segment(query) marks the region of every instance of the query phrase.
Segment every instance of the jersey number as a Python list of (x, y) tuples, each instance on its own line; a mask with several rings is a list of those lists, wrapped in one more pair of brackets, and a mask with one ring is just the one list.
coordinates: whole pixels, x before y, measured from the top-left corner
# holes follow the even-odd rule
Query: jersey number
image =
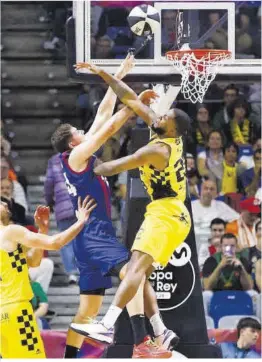
[(174, 166), (176, 170), (176, 177), (178, 182), (180, 182), (184, 180), (185, 176), (185, 170), (184, 161), (181, 157), (175, 164)]
[(67, 189), (68, 189), (68, 193), (73, 196), (77, 196), (77, 191), (75, 186), (70, 183), (67, 177), (66, 173), (63, 173), (66, 183)]

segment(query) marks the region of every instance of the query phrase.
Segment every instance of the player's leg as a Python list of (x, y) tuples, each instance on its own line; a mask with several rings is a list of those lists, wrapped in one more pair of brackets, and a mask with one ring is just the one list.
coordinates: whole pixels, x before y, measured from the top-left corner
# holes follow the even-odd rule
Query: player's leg
[[(136, 313), (136, 309), (130, 308), (130, 304), (138, 297), (139, 298), (138, 303), (142, 301), (143, 303), (144, 282), (147, 270), (151, 267), (153, 260), (151, 256), (139, 251), (134, 251), (129, 262), (124, 278), (121, 283), (111, 306), (102, 321), (102, 325), (107, 329), (112, 328), (125, 305), (130, 312), (131, 313)], [(136, 335), (136, 331), (139, 324), (144, 325), (144, 316), (141, 317), (136, 314), (131, 316), (131, 325), (137, 328), (133, 328), (135, 340), (135, 343), (133, 351), (133, 358), (171, 358), (171, 352), (164, 348), (158, 347), (151, 341), (150, 337), (136, 340), (137, 337), (141, 336), (140, 334)], [(142, 324), (140, 323), (142, 318)], [(133, 324), (132, 322), (133, 317)]]
[[(144, 306), (143, 311), (149, 320), (153, 330), (156, 341), (159, 345), (164, 345), (164, 347), (171, 350), (178, 344), (179, 338), (174, 331), (168, 329), (165, 325), (161, 316), (158, 306), (156, 295), (154, 290), (150, 282), (146, 279), (144, 284), (143, 295), (143, 302)], [(146, 329), (144, 314), (142, 314), (142, 309), (140, 306), (141, 314), (139, 311), (139, 304), (133, 308), (132, 301), (127, 304), (128, 315), (129, 314), (133, 333), (135, 341), (141, 339), (149, 334)], [(119, 276), (121, 280), (123, 280), (127, 270), (127, 263), (120, 271)], [(154, 270), (154, 266), (150, 266), (146, 273), (146, 277), (148, 278)]]
[(147, 270), (152, 264), (154, 260), (153, 260), (152, 256), (139, 251), (134, 251), (128, 264), (128, 267), (125, 276), (120, 285), (115, 296), (112, 304), (118, 308), (122, 309), (133, 299), (137, 292), (139, 288), (141, 283), (145, 279)]
[[(107, 249), (107, 261), (110, 257), (108, 250), (112, 251), (112, 255), (114, 256), (118, 255), (118, 259), (114, 259), (109, 270), (113, 275), (124, 276), (124, 270), (127, 270), (124, 279), (132, 281), (135, 277), (136, 280), (137, 290), (133, 289), (133, 295), (129, 295), (131, 300), (135, 294), (134, 299), (128, 307), (131, 318), (131, 323), (134, 334), (135, 343), (134, 352), (134, 356), (139, 356), (145, 358), (163, 358), (170, 357), (170, 352), (151, 344), (150, 339), (146, 330), (144, 316), (140, 314), (143, 310), (143, 285), (141, 285), (141, 280), (143, 283), (146, 275), (147, 264), (144, 268), (146, 269), (141, 273), (141, 277), (140, 281), (135, 273), (139, 268), (142, 269), (142, 267), (133, 265), (135, 259), (139, 262), (138, 254), (141, 254), (142, 258), (144, 257), (143, 253), (135, 252), (135, 256), (131, 256), (131, 262), (128, 263), (128, 269), (125, 265), (128, 261), (128, 257), (129, 253), (125, 250), (125, 256), (120, 249), (124, 247), (118, 243), (120, 246), (112, 244), (112, 248)], [(116, 320), (122, 311), (122, 308), (112, 304), (107, 314), (103, 320), (106, 324), (101, 323), (81, 325), (73, 322), (70, 327), (75, 331), (86, 336), (100, 340), (105, 337), (114, 325)], [(152, 264), (151, 258), (149, 258), (148, 265)], [(104, 263), (102, 263), (101, 267), (106, 269)], [(129, 285), (127, 285), (127, 289), (130, 290)], [(106, 316), (108, 320), (106, 323)]]
[[(80, 302), (78, 310), (74, 318), (73, 319), (73, 323), (84, 324), (89, 323), (89, 320), (95, 318), (97, 316), (103, 301), (104, 289), (100, 289), (92, 291), (87, 291), (91, 294), (84, 295), (86, 294), (80, 294)], [(76, 358), (77, 354), (81, 347), (85, 338), (84, 336), (77, 333), (71, 329), (69, 329), (67, 334), (66, 345), (64, 356), (64, 358)]]
[[(179, 342), (180, 339), (174, 331), (167, 328), (164, 323), (161, 316), (157, 302), (156, 294), (150, 282), (146, 280), (144, 288), (144, 303), (145, 313), (149, 320), (154, 332), (155, 340), (158, 345), (162, 345), (169, 350), (173, 350)], [(150, 267), (150, 275), (152, 270)]]
[(1, 354), (3, 358), (46, 358), (43, 342), (38, 328), (30, 302), (24, 302), (20, 303), (16, 303), (1, 307), (1, 322), (0, 326), (1, 330)]
[[(111, 328), (125, 306), (134, 296), (138, 289), (140, 283), (148, 270), (154, 262), (159, 263), (165, 266), (171, 257), (176, 247), (180, 245), (185, 239), (189, 232), (191, 224), (189, 214), (182, 202), (162, 201), (157, 203), (152, 203), (149, 205), (145, 219), (137, 235), (132, 248), (133, 252), (125, 277), (119, 287), (110, 310), (106, 314), (102, 322), (106, 328)], [(179, 216), (183, 214), (183, 221)], [(163, 210), (161, 214), (158, 210)], [(176, 235), (176, 239), (174, 241), (174, 235)]]
[[(104, 293), (105, 295), (105, 289), (112, 288), (111, 277), (104, 277), (99, 269), (94, 267), (89, 264), (81, 264), (81, 267), (79, 267), (80, 273), (79, 283), (80, 293), (80, 302), (78, 310), (72, 322), (78, 325), (87, 324), (91, 322), (93, 318), (96, 318), (102, 304)], [(66, 358), (76, 358), (77, 354), (83, 343), (85, 337), (70, 328), (69, 328), (67, 336), (66, 345), (64, 356)]]
[[(134, 340), (135, 345), (138, 345), (144, 341), (148, 337), (148, 333), (146, 327), (144, 311), (144, 289), (145, 277), (141, 283), (135, 296), (126, 306), (130, 319)], [(119, 273), (119, 279), (123, 280), (127, 272), (128, 267), (129, 263), (126, 263), (121, 269)]]

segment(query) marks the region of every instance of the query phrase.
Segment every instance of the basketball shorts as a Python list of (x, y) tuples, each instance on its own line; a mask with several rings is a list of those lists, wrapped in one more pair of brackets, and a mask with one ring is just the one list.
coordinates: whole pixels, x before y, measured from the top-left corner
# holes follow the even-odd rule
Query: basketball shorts
[(166, 266), (176, 248), (186, 239), (191, 227), (191, 220), (189, 212), (183, 202), (174, 198), (166, 198), (158, 200), (152, 201), (147, 207), (144, 220), (136, 236), (136, 238), (132, 247), (132, 251), (137, 250), (145, 253), (151, 255), (155, 263), (158, 263), (163, 266)]
[(93, 218), (84, 228), (74, 241), (73, 245), (76, 262), (80, 275), (79, 283), (80, 291), (85, 292), (91, 290), (103, 288), (107, 289), (112, 287), (111, 280), (111, 271), (118, 265), (129, 260), (130, 254), (126, 247), (119, 242), (115, 234), (111, 221), (106, 221), (95, 218)]
[(1, 306), (1, 315), (0, 332), (1, 336), (0, 353), (3, 358), (46, 358), (43, 342), (35, 319), (33, 310), (30, 302), (19, 302)]

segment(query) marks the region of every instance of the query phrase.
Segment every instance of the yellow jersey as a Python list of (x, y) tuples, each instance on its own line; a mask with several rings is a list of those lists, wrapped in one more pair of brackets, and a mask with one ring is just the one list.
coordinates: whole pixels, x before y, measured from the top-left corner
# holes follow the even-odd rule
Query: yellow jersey
[(157, 169), (152, 165), (144, 165), (139, 168), (140, 173), (140, 177), (143, 184), (152, 201), (160, 199), (169, 197), (173, 197), (183, 202), (185, 201), (186, 195), (186, 171), (185, 160), (183, 156), (183, 141), (181, 136), (177, 138), (166, 138), (164, 139), (156, 138), (149, 142), (149, 144), (158, 143), (163, 143), (169, 146), (171, 152), (168, 165), (165, 169), (161, 171)]
[[(33, 294), (30, 282), (27, 263), (26, 259), (26, 255), (21, 245), (17, 244), (17, 249), (11, 252), (8, 252), (0, 248), (0, 305), (3, 306), (11, 303), (15, 303), (25, 301), (29, 301), (33, 298)], [(1, 233), (5, 226), (0, 226), (0, 232)]]
[(232, 193), (236, 193), (237, 191), (237, 168), (235, 164), (233, 167), (226, 164), (224, 160), (223, 165), (223, 169), (222, 186), (221, 190), (223, 194)]

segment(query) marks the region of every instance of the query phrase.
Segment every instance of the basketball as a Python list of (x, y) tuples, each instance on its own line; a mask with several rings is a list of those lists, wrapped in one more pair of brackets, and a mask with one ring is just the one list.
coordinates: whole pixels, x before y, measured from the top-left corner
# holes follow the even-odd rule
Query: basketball
[(160, 16), (158, 10), (157, 10), (153, 7), (149, 5), (143, 5), (137, 6), (131, 10), (131, 11), (128, 17), (128, 22), (130, 26), (132, 32), (139, 36), (147, 36), (153, 34), (159, 29), (160, 21)]

